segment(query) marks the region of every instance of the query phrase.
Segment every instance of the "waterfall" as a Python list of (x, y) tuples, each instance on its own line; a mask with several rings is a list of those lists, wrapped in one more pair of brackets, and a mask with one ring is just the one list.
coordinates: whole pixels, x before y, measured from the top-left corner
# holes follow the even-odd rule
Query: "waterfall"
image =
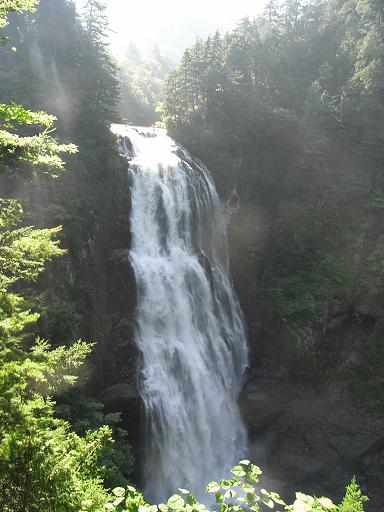
[(167, 136), (165, 130), (114, 125), (111, 129), (120, 137), (122, 153), (130, 157), (129, 170), (132, 179), (131, 198), (131, 222), (132, 243), (130, 258), (136, 276), (138, 295), (136, 318), (136, 343), (142, 354), (142, 365), (139, 377), (139, 388), (145, 411), (145, 454), (143, 464), (144, 495), (155, 504), (163, 501), (182, 486), (201, 497), (208, 481), (225, 476), (227, 470), (243, 456), (246, 448), (246, 433), (236, 404), (247, 362), (247, 345), (242, 313), (229, 277), (225, 217), (213, 181), (206, 167)]

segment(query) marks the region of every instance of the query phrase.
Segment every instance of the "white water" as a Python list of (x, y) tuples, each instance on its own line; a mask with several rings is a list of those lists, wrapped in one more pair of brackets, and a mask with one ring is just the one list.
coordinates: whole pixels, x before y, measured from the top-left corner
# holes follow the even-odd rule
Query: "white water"
[(162, 502), (181, 486), (200, 496), (209, 481), (226, 476), (227, 471), (242, 457), (246, 448), (246, 436), (236, 403), (247, 362), (247, 347), (242, 314), (229, 277), (224, 216), (216, 190), (207, 169), (171, 140), (163, 130), (115, 125), (112, 131), (122, 137), (121, 150), (135, 154), (128, 167), (132, 177), (132, 203), (131, 218), (132, 246), (130, 257), (136, 276), (138, 291), (136, 341), (143, 357), (139, 386), (145, 409), (146, 427), (146, 442), (143, 479), (145, 496), (154, 503)]

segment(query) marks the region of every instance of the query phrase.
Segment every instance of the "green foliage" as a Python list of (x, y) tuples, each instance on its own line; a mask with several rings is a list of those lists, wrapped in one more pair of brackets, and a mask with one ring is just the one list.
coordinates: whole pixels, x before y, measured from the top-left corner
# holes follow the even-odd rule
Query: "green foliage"
[(78, 150), (74, 144), (60, 144), (49, 134), (53, 131), (53, 127), (56, 117), (43, 112), (35, 112), (25, 109), (21, 106), (13, 102), (9, 104), (0, 104), (0, 128), (5, 128), (12, 130), (17, 130), (20, 126), (37, 125), (45, 127), (43, 131), (31, 136), (21, 136), (11, 131), (0, 129), (0, 169), (16, 163), (16, 161), (24, 161), (35, 166), (52, 175), (63, 169), (64, 163), (58, 154), (63, 153), (74, 153)]
[[(52, 397), (65, 394), (84, 380), (84, 362), (91, 349), (90, 345), (79, 341), (68, 347), (61, 346), (51, 351), (49, 343), (38, 339), (33, 344), (30, 329), (38, 319), (36, 297), (29, 287), (43, 271), (46, 263), (63, 253), (56, 238), (62, 228), (40, 229), (23, 225), (23, 211), (19, 201), (12, 199), (0, 199), (0, 498), (1, 510), (5, 512), (80, 512), (99, 512), (108, 500), (108, 494), (102, 483), (108, 475), (100, 461), (112, 444), (111, 429), (105, 424), (95, 430), (87, 429), (81, 436), (74, 432), (68, 422), (55, 416), (55, 403)], [(73, 144), (60, 144), (50, 134), (56, 117), (40, 111), (34, 112), (11, 101), (0, 105), (0, 171), (16, 170), (18, 163), (25, 162), (52, 176), (64, 167), (59, 152), (73, 153), (77, 150)], [(9, 11), (21, 11), (31, 7), (37, 2), (7, 1), (0, 6), (0, 24), (5, 27), (4, 18)], [(30, 132), (36, 125), (44, 128), (36, 133)]]
[(11, 12), (21, 13), (25, 11), (32, 11), (35, 6), (39, 0), (2, 0), (0, 7), (0, 29), (6, 26), (7, 22), (7, 15)]
[(57, 303), (51, 300), (47, 297), (43, 297), (43, 304), (40, 315), (40, 321), (39, 323), (45, 337), (49, 339), (54, 340), (55, 344), (62, 344), (67, 345), (78, 336), (82, 316), (77, 312), (75, 304), (65, 301)]
[(119, 76), (121, 83), (121, 97), (119, 105), (119, 113), (130, 123), (140, 125), (151, 125), (160, 120), (160, 114), (156, 111), (160, 96), (163, 83), (171, 70), (172, 66), (171, 62), (156, 48), (148, 56), (143, 56), (135, 46), (132, 45), (127, 48), (123, 59), (119, 63)]
[(106, 6), (104, 2), (99, 0), (87, 0), (84, 7), (83, 20), (85, 24), (86, 30), (92, 41), (98, 45), (105, 45), (104, 41), (107, 34), (107, 30), (108, 20), (105, 12)]
[(3, 165), (9, 166), (15, 159), (27, 162), (36, 166), (40, 166), (48, 172), (53, 173), (63, 168), (63, 161), (58, 155), (59, 152), (69, 152), (73, 153), (76, 151), (75, 146), (59, 144), (52, 138), (48, 136), (46, 132), (33, 137), (21, 137), (17, 134), (13, 134), (0, 129), (0, 143), (1, 147), (0, 162)]
[(13, 284), (21, 280), (27, 280), (31, 281), (35, 280), (44, 268), (45, 262), (49, 261), (56, 256), (63, 254), (63, 250), (59, 248), (58, 241), (54, 239), (60, 231), (61, 227), (50, 229), (36, 229), (31, 226), (25, 227), (16, 227), (22, 223), (23, 213), (21, 205), (15, 200), (8, 200), (0, 199), (0, 286), (2, 291), (6, 291)]
[(47, 229), (35, 229), (31, 226), (25, 227), (18, 227), (22, 221), (23, 213), (22, 207), (16, 200), (8, 199), (0, 199), (0, 333), (0, 357), (6, 359), (13, 356), (15, 348), (19, 346), (23, 339), (21, 335), (24, 330), (35, 323), (39, 316), (36, 312), (32, 312), (30, 299), (24, 294), (17, 293), (13, 291), (15, 284), (19, 286), (25, 282), (35, 281), (44, 268), (46, 262), (63, 253), (55, 237), (61, 228)]
[[(174, 137), (207, 163), (224, 195), (231, 197), (234, 190), (239, 198), (240, 214), (248, 209), (258, 212), (262, 225), (255, 219), (251, 245), (257, 245), (258, 253), (251, 263), (242, 261), (249, 254), (246, 240), (232, 251), (244, 268), (250, 268), (257, 285), (250, 283), (247, 300), (251, 303), (262, 298), (271, 303), (278, 315), (297, 331), (311, 327), (324, 303), (340, 295), (352, 297), (358, 289), (369, 289), (376, 278), (381, 283), (382, 266), (379, 253), (371, 256), (360, 247), (357, 252), (351, 241), (353, 236), (371, 240), (379, 240), (382, 208), (384, 145), (384, 117), (383, 86), (384, 82), (382, 14), (376, 4), (368, 1), (342, 0), (334, 3), (308, 2), (285, 2), (280, 5), (268, 4), (263, 14), (254, 19), (243, 18), (234, 30), (223, 36), (217, 33), (187, 49), (178, 68), (167, 79), (160, 107), (164, 121)], [(233, 215), (233, 231), (244, 228)], [(360, 256), (364, 262), (356, 268), (356, 261)], [(369, 272), (374, 279), (365, 279)]]
[(86, 395), (85, 389), (78, 386), (75, 391), (67, 393), (60, 397), (59, 403), (56, 408), (56, 414), (61, 418), (69, 421), (75, 432), (80, 435), (84, 435), (87, 431), (94, 430), (107, 426), (111, 431), (113, 435), (114, 443), (110, 443), (104, 447), (99, 457), (99, 464), (105, 468), (104, 473), (104, 478), (108, 487), (125, 485), (129, 482), (129, 478), (133, 467), (134, 459), (126, 431), (120, 427), (121, 419), (120, 413), (106, 413), (103, 404), (92, 399)]
[(265, 291), (277, 313), (292, 326), (299, 329), (304, 328), (329, 297), (333, 290), (337, 290), (348, 285), (348, 275), (344, 268), (342, 259), (330, 254), (325, 254), (311, 243), (309, 247), (296, 248), (294, 242), (285, 247), (284, 251), (279, 252), (277, 257), (270, 260), (267, 271), (267, 279), (269, 286)]
[[(132, 486), (127, 486), (126, 490), (121, 487), (114, 488), (112, 492), (114, 496), (113, 500), (106, 504), (105, 510), (117, 512), (124, 512), (128, 511), (133, 512), (154, 512), (158, 508), (147, 504), (142, 494), (138, 491)], [(159, 509), (162, 512), (167, 512), (168, 508), (163, 511), (163, 506), (159, 505)]]
[[(292, 512), (364, 512), (363, 504), (367, 499), (361, 492), (354, 479), (348, 487), (344, 500), (338, 507), (329, 498), (323, 497), (317, 498), (297, 492), (295, 501), (291, 504), (287, 504), (277, 493), (268, 491), (260, 487), (259, 479), (262, 472), (259, 467), (252, 464), (247, 460), (243, 460), (232, 469), (232, 477), (208, 484), (206, 491), (215, 495), (216, 506), (211, 510), (220, 510), (220, 512), (246, 512), (250, 510), (257, 512), (269, 510)], [(185, 489), (179, 489), (179, 494), (171, 495), (166, 504), (152, 505), (146, 503), (141, 493), (130, 486), (126, 490), (119, 488), (114, 489), (115, 499), (106, 505), (105, 509), (117, 512), (208, 512), (208, 508), (196, 500), (195, 496)]]
[[(108, 126), (117, 119), (114, 110), (118, 97), (117, 72), (101, 33), (106, 30), (105, 22), (99, 14), (97, 3), (93, 1), (91, 27), (87, 27), (88, 10), (83, 18), (79, 18), (72, 3), (65, 0), (41, 0), (35, 11), (26, 18), (12, 17), (4, 33), (17, 48), (17, 53), (0, 52), (0, 66), (4, 71), (0, 76), (0, 93), (6, 106), (2, 111), (13, 116), (12, 127), (19, 129), (18, 121), (38, 122), (43, 124), (21, 126), (22, 136), (29, 136), (41, 127), (51, 136), (54, 117), (42, 114), (41, 110), (52, 112), (57, 119), (57, 141), (74, 140), (80, 151), (66, 159), (66, 172), (53, 182), (42, 176), (42, 172), (34, 172), (34, 180), (27, 186), (20, 186), (20, 180), (31, 175), (31, 169), (48, 171), (47, 166), (32, 166), (20, 159), (20, 148), (12, 154), (4, 146), (4, 154), (8, 165), (0, 166), (2, 171), (6, 171), (3, 181), (8, 189), (22, 196), (35, 223), (43, 226), (62, 225), (60, 237), (68, 252), (62, 263), (56, 263), (44, 278), (42, 299), (33, 308), (43, 310), (40, 325), (44, 337), (58, 336), (54, 343), (69, 342), (79, 336), (89, 339), (100, 339), (102, 334), (95, 318), (89, 318), (93, 314), (100, 317), (95, 305), (101, 303), (96, 295), (103, 292), (100, 283), (100, 261), (94, 262), (95, 255), (102, 259), (110, 246), (109, 241), (111, 226), (109, 219), (115, 215), (116, 181), (119, 177), (119, 161), (114, 139)], [(21, 110), (15, 103), (26, 103), (29, 108)], [(67, 143), (60, 149), (69, 149)], [(13, 177), (18, 170), (17, 182)], [(61, 170), (56, 166), (55, 175)]]
[(90, 351), (89, 346), (80, 342), (67, 349), (61, 347), (51, 352), (46, 342), (37, 342), (30, 351), (17, 360), (3, 363), (0, 372), (0, 424), (0, 499), (2, 510), (11, 512), (38, 511), (43, 509), (49, 511), (95, 511), (100, 509), (106, 499), (106, 493), (101, 486), (102, 468), (97, 466), (98, 457), (106, 443), (112, 442), (110, 430), (106, 427), (94, 432), (90, 431), (82, 438), (71, 432), (68, 422), (55, 419), (51, 394), (63, 392), (75, 383), (85, 357)]
[(17, 104), (12, 102), (10, 105), (0, 104), (0, 118), (3, 119), (3, 126), (7, 128), (13, 128), (16, 124), (29, 125), (38, 124), (48, 128), (52, 128), (57, 118), (44, 112), (33, 112), (24, 108)]
[(338, 508), (338, 512), (364, 512), (364, 502), (368, 501), (367, 497), (363, 495), (359, 487), (354, 478), (347, 488), (345, 496), (342, 502)]
[[(209, 162), (218, 157), (223, 178), (218, 180), (224, 188), (238, 187), (242, 199), (263, 206), (276, 237), (269, 242), (259, 273), (265, 275), (264, 291), (275, 295), (278, 312), (295, 325), (309, 322), (318, 302), (327, 299), (340, 279), (337, 248), (330, 242), (362, 196), (349, 182), (363, 182), (355, 169), (344, 174), (344, 154), (358, 149), (369, 163), (368, 188), (381, 181), (382, 86), (381, 53), (374, 50), (381, 37), (373, 7), (367, 2), (349, 6), (342, 2), (323, 14), (321, 5), (290, 3), (280, 10), (270, 5), (266, 16), (257, 21), (243, 20), (232, 34), (222, 37), (217, 34), (187, 51), (179, 69), (170, 75), (161, 107), (167, 125)], [(206, 510), (186, 489), (159, 506), (149, 505), (133, 487), (114, 489), (112, 499), (101, 483), (118, 481), (125, 485), (133, 459), (117, 415), (106, 414), (98, 402), (90, 401), (83, 386), (88, 373), (83, 363), (91, 347), (81, 342), (51, 350), (45, 341), (32, 342), (31, 330), (39, 316), (36, 299), (29, 287), (43, 271), (45, 263), (62, 253), (56, 240), (59, 229), (37, 229), (21, 224), (22, 208), (17, 200), (1, 199), (0, 220), (0, 501), (3, 512), (67, 512), (112, 510), (141, 512)], [(37, 11), (29, 15), (29, 22), (11, 20), (5, 35), (17, 45), (17, 53), (1, 53), (0, 91), (4, 102), (0, 106), (0, 172), (34, 168), (55, 176), (63, 167), (60, 152), (75, 153), (75, 146), (64, 143), (70, 133), (82, 151), (71, 160), (64, 187), (54, 189), (75, 274), (75, 287), (88, 305), (97, 302), (89, 285), (92, 266), (97, 277), (100, 267), (93, 250), (100, 241), (104, 214), (117, 190), (110, 178), (118, 162), (108, 125), (116, 119), (114, 111), (118, 98), (117, 72), (105, 44), (106, 24), (104, 2), (89, 0), (81, 27), (72, 3), (63, 0), (42, 0)], [(276, 493), (258, 490), (259, 469), (244, 461), (233, 469), (233, 478), (210, 484), (221, 512), (251, 509), (257, 511), (280, 506), (292, 511), (338, 510), (327, 498), (318, 499), (298, 493), (293, 505), (286, 505)], [(137, 72), (126, 71), (128, 98), (152, 120), (160, 82), (168, 71), (158, 56), (153, 63), (137, 63)], [(75, 306), (56, 297), (56, 302), (45, 310), (45, 320), (52, 335), (58, 331), (63, 340), (71, 322), (81, 322)], [(0, 27), (5, 27), (7, 12), (31, 8), (37, 2), (9, 0), (0, 5)], [(364, 502), (355, 484), (351, 484), (344, 501), (352, 512)], [(327, 154), (331, 137), (345, 152), (339, 160)], [(58, 139), (51, 137), (55, 116), (43, 113), (41, 109), (57, 114)], [(297, 258), (280, 249), (293, 241)], [(307, 243), (309, 228), (323, 243)], [(84, 254), (95, 264), (90, 266), (80, 261)], [(288, 219), (292, 227), (288, 234), (282, 219)], [(113, 449), (110, 431), (118, 438)]]
[(54, 418), (54, 404), (50, 396), (64, 393), (75, 384), (81, 372), (82, 363), (91, 349), (89, 345), (79, 342), (69, 348), (61, 347), (51, 351), (47, 342), (37, 340), (30, 350), (25, 350), (22, 333), (38, 319), (39, 314), (31, 312), (29, 305), (33, 301), (23, 293), (17, 294), (11, 291), (17, 282), (19, 290), (25, 281), (34, 281), (43, 270), (45, 263), (62, 252), (54, 238), (59, 229), (36, 230), (31, 227), (15, 228), (21, 221), (22, 209), (15, 200), (2, 200), (3, 209), (1, 215), (0, 244), (0, 363), (0, 499), (2, 510), (11, 512), (50, 510), (61, 511), (98, 510), (106, 500), (106, 493), (101, 484), (103, 469), (98, 466), (99, 456), (111, 439), (111, 431), (107, 426), (93, 432), (89, 431), (82, 438), (71, 432), (68, 422)]

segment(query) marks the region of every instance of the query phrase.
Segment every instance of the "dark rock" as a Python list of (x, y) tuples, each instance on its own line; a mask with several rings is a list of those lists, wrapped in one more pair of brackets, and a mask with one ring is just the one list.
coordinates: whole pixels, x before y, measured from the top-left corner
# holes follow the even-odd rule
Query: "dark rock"
[(360, 484), (371, 500), (367, 506), (367, 511), (381, 511), (375, 504), (384, 502), (384, 419), (373, 419), (363, 410), (356, 407), (349, 396), (348, 389), (339, 383), (328, 384), (316, 389), (306, 386), (299, 386), (281, 378), (275, 379), (253, 379), (245, 388), (240, 398), (240, 408), (248, 429), (250, 441), (250, 459), (264, 468), (267, 477), (277, 484), (277, 490), (289, 496), (291, 491), (296, 490), (330, 496), (336, 501), (341, 499), (346, 486), (355, 474)]
[(342, 359), (341, 368), (348, 369), (354, 369), (359, 368), (362, 364), (363, 362), (362, 358), (359, 353), (353, 350), (348, 349), (343, 352), (341, 357)]
[(241, 412), (244, 420), (248, 428), (248, 433), (251, 440), (257, 437), (259, 433), (264, 431), (274, 424), (279, 417), (284, 414), (284, 395), (277, 396), (272, 392), (275, 385), (272, 380), (258, 379), (248, 383), (240, 397), (239, 403)]
[(122, 248), (114, 250), (111, 256), (111, 261), (122, 263), (129, 263), (129, 249), (125, 248)]
[(136, 385), (124, 382), (110, 386), (102, 391), (99, 395), (98, 398), (104, 405), (106, 412), (120, 412), (122, 420), (122, 427), (127, 430), (130, 444), (133, 446), (135, 454), (140, 451), (141, 437), (140, 425), (141, 423), (141, 404)]
[(315, 327), (324, 335), (329, 334), (341, 329), (343, 327), (351, 320), (353, 311), (350, 304), (343, 300), (335, 299), (327, 304), (325, 309), (321, 315), (317, 319), (315, 323)]
[(384, 318), (384, 299), (382, 295), (378, 293), (371, 293), (366, 295), (359, 297), (354, 306), (355, 312), (359, 314), (364, 316), (368, 316), (374, 318), (378, 320)]
[(335, 299), (327, 304), (327, 311), (329, 316), (334, 317), (342, 317), (349, 313), (351, 308), (350, 304), (345, 301), (339, 299)]
[[(133, 401), (138, 401), (138, 395), (136, 387), (134, 385), (127, 383), (122, 383), (120, 384), (116, 384), (109, 387), (102, 391), (99, 397), (105, 406), (116, 406), (116, 404), (121, 404), (125, 405)], [(118, 406), (116, 409), (119, 410)]]

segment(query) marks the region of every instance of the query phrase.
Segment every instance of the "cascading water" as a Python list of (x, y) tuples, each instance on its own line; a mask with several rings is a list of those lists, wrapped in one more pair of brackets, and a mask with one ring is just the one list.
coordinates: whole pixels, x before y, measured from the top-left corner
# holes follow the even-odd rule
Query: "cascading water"
[(122, 152), (133, 156), (128, 168), (132, 178), (131, 216), (132, 247), (130, 257), (136, 276), (138, 292), (136, 342), (142, 354), (139, 388), (145, 408), (146, 438), (144, 468), (144, 490), (146, 497), (156, 503), (164, 500), (182, 486), (200, 496), (208, 481), (224, 476), (227, 470), (242, 457), (246, 448), (246, 435), (236, 403), (247, 362), (247, 346), (242, 314), (229, 277), (224, 214), (214, 185), (207, 169), (167, 136), (164, 130), (114, 125), (112, 129), (120, 138)]

